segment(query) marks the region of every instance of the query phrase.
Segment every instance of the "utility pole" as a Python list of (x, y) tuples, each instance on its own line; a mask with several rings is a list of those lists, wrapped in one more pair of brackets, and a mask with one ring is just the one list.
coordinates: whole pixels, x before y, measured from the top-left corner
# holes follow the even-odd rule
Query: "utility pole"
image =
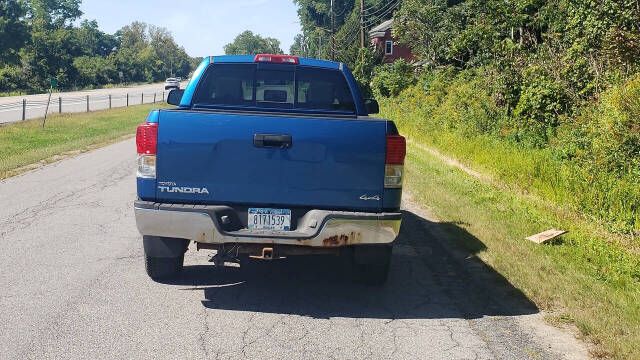
[(334, 4), (334, 0), (331, 0), (331, 8), (330, 12), (331, 18), (331, 58), (332, 61), (335, 61), (335, 38), (334, 33), (335, 19)]
[(360, 18), (361, 38), (361, 48), (364, 48), (365, 46), (365, 38), (364, 19), (364, 9), (363, 11), (364, 5), (364, 0), (360, 0)]

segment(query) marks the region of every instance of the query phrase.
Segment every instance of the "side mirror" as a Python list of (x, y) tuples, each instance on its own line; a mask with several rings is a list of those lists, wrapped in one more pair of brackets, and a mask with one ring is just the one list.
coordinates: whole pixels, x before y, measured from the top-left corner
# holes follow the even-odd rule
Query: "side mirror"
[(169, 92), (169, 93), (167, 97), (167, 103), (171, 105), (179, 105), (181, 101), (182, 97), (184, 93), (184, 89), (174, 89)]
[(366, 112), (367, 110), (368, 114), (375, 114), (379, 113), (379, 106), (378, 102), (374, 99), (365, 99), (364, 101)]

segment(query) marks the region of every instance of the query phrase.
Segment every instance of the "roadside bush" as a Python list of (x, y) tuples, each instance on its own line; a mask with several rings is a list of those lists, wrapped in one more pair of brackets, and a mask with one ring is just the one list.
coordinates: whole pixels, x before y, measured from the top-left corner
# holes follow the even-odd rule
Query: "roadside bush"
[(374, 74), (375, 74), (372, 80), (372, 87), (373, 93), (377, 96), (389, 97), (390, 96), (397, 97), (400, 93), (411, 85), (415, 83), (414, 66), (401, 59), (390, 65), (380, 65), (375, 68)]
[(572, 45), (562, 59), (564, 65), (561, 70), (561, 76), (567, 83), (573, 94), (574, 99), (588, 99), (600, 90), (601, 85), (595, 72), (589, 61), (589, 49), (587, 45), (581, 41)]
[(77, 85), (82, 87), (91, 86), (98, 84), (114, 83), (117, 78), (117, 73), (115, 65), (110, 58), (104, 58), (100, 56), (81, 56), (73, 60), (73, 65), (77, 72)]
[[(395, 98), (381, 99), (383, 114), (396, 121), (402, 131), (427, 141), (436, 148), (487, 170), (506, 183), (515, 184), (527, 191), (533, 192), (561, 206), (567, 206), (605, 221), (609, 229), (616, 232), (640, 232), (640, 75), (604, 92), (597, 103), (587, 103), (574, 111), (574, 116), (561, 115), (561, 105), (565, 95), (560, 86), (548, 79), (528, 87), (528, 93), (520, 103), (518, 115), (509, 116), (504, 106), (497, 106), (488, 74), (470, 70), (459, 72), (449, 69), (424, 74), (417, 84), (408, 88)], [(537, 147), (530, 147), (530, 142), (538, 141)], [(510, 127), (518, 127), (515, 137)]]
[(576, 177), (583, 179), (582, 186), (576, 187), (573, 191), (581, 193), (578, 204), (581, 208), (613, 221), (612, 229), (619, 231), (640, 230), (640, 75), (603, 93), (599, 102), (583, 109), (571, 126), (570, 134), (560, 134), (565, 140), (559, 147), (575, 165)]
[(552, 78), (541, 68), (537, 66), (533, 66), (524, 72), (523, 84), (519, 100), (513, 114), (517, 129), (520, 138), (537, 147), (544, 147), (547, 143), (554, 128), (558, 126), (560, 117), (567, 112), (568, 97), (564, 88), (559, 82)]
[(373, 51), (367, 48), (359, 48), (358, 51), (357, 58), (365, 61), (357, 61), (353, 69), (353, 74), (360, 88), (363, 97), (367, 98), (372, 96), (373, 92), (371, 87), (371, 83), (376, 64), (380, 64), (382, 57), (382, 52), (377, 50)]
[(592, 169), (620, 175), (633, 174), (640, 178), (640, 75), (610, 89), (602, 94), (599, 102), (582, 108), (579, 113), (572, 122), (560, 127), (560, 135), (565, 140), (555, 146), (563, 147), (565, 156)]
[(467, 71), (458, 75), (445, 89), (446, 93), (440, 106), (436, 107), (434, 117), (439, 118), (441, 123), (445, 124), (447, 128), (455, 130), (463, 134), (469, 135), (492, 134), (496, 133), (499, 127), (499, 122), (503, 117), (503, 111), (496, 106), (490, 91), (486, 85), (484, 78), (471, 71)]
[(419, 112), (421, 117), (419, 123), (413, 124), (423, 129), (436, 129), (458, 132), (462, 134), (493, 134), (499, 131), (501, 121), (505, 119), (506, 112), (495, 104), (491, 91), (487, 83), (487, 78), (475, 71), (456, 72), (451, 68), (446, 68), (436, 72), (426, 73), (418, 80), (416, 85), (410, 86), (399, 95), (394, 102), (400, 104), (399, 108), (403, 111)]
[(598, 107), (597, 118), (588, 123), (595, 125), (590, 128), (595, 157), (605, 163), (607, 169), (621, 173), (633, 172), (640, 177), (640, 74), (633, 79), (605, 93)]
[(6, 66), (0, 68), (0, 91), (14, 91), (20, 89), (24, 89), (25, 87), (23, 74), (20, 68), (13, 66), (4, 65)]

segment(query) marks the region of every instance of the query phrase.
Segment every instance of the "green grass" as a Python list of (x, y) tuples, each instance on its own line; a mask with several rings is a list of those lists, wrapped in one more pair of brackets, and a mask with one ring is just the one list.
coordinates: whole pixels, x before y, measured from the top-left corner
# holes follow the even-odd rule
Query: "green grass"
[(55, 115), (48, 117), (45, 128), (41, 128), (41, 119), (37, 119), (0, 126), (0, 179), (8, 177), (24, 171), (26, 166), (40, 162), (46, 162), (54, 160), (54, 156), (76, 151), (84, 151), (93, 147), (110, 143), (129, 135), (134, 134), (138, 124), (143, 122), (151, 109), (166, 106), (161, 104), (150, 104), (88, 113)]
[(4, 92), (0, 92), (0, 97), (7, 97), (14, 96), (27, 95), (27, 93), (23, 91), (2, 91)]
[[(406, 187), (419, 203), (429, 208), (440, 221), (458, 223), (487, 246), (478, 256), (486, 263), (500, 273), (542, 309), (553, 311), (559, 322), (572, 321), (584, 336), (596, 344), (596, 354), (622, 359), (640, 359), (640, 291), (640, 259), (631, 246), (632, 239), (610, 233), (600, 224), (570, 210), (550, 204), (537, 197), (523, 193), (518, 186), (508, 187), (501, 182), (500, 172), (490, 171), (496, 181), (490, 182), (480, 180), (456, 168), (450, 166), (416, 144), (432, 147), (433, 143), (413, 132), (405, 132), (414, 142), (408, 149)], [(452, 137), (440, 141), (438, 148), (443, 152), (457, 155), (473, 164), (474, 155), (464, 155), (472, 149), (482, 152), (484, 144), (476, 140)], [(527, 236), (553, 227), (569, 230), (558, 242), (546, 245), (538, 245), (525, 240)], [(477, 244), (466, 243), (463, 238), (456, 245), (471, 251), (477, 248)], [(486, 161), (484, 169), (490, 170), (491, 161)], [(510, 165), (516, 167), (523, 164), (515, 163)]]

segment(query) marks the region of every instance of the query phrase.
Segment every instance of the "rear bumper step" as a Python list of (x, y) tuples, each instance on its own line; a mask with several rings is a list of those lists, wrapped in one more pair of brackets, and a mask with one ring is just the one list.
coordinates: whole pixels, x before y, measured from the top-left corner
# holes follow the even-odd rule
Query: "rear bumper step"
[(401, 213), (376, 213), (312, 210), (299, 219), (297, 229), (293, 231), (254, 230), (244, 229), (236, 231), (223, 231), (215, 214), (217, 206), (183, 205), (162, 204), (144, 201), (135, 201), (134, 206), (137, 228), (142, 235), (179, 238), (191, 240), (199, 243), (212, 244), (238, 243), (251, 244), (272, 244), (320, 247), (338, 247), (362, 244), (390, 244), (395, 240), (399, 232), (401, 223)]

